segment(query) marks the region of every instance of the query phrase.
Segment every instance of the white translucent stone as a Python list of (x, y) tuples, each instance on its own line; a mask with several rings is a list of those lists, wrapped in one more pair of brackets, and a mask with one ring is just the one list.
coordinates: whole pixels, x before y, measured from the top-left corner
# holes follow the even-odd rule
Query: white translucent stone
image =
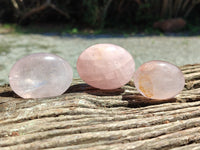
[(24, 57), (18, 61), (16, 63), (12, 68), (9, 75), (9, 82), (12, 89), (16, 94), (24, 98), (40, 98), (58, 96), (64, 93), (69, 87), (72, 81), (73, 76), (73, 72), (71, 67), (65, 60), (60, 57), (53, 54), (43, 53), (35, 53), (37, 54), (32, 54), (28, 56)]

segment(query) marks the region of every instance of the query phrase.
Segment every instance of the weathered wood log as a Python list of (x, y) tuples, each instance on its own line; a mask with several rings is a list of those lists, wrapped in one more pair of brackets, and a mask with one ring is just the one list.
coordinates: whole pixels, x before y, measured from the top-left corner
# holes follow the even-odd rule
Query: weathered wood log
[(140, 150), (147, 149), (155, 149), (162, 150), (174, 148), (174, 150), (187, 149), (200, 148), (200, 64), (194, 65), (188, 65), (180, 67), (185, 76), (186, 82), (184, 90), (173, 99), (165, 100), (151, 100), (143, 97), (137, 92), (132, 81), (122, 88), (108, 91), (104, 91), (92, 88), (79, 79), (74, 79), (73, 83), (69, 90), (61, 96), (53, 98), (39, 99), (22, 99), (13, 93), (8, 85), (0, 87), (0, 150), (36, 150), (40, 149), (71, 150), (84, 150), (113, 149), (117, 150), (132, 149)]

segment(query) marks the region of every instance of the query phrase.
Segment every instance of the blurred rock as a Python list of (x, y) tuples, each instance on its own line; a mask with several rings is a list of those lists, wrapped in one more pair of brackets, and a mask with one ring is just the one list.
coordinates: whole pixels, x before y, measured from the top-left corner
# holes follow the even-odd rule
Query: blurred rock
[(160, 29), (165, 32), (171, 32), (183, 29), (185, 27), (186, 23), (186, 21), (184, 19), (180, 18), (176, 18), (174, 19), (170, 19), (162, 21), (155, 22), (153, 26), (155, 28)]

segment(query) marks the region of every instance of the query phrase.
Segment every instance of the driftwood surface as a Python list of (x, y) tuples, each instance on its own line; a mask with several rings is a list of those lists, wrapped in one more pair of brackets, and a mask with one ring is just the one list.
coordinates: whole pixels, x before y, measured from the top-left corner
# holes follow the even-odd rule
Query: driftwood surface
[(8, 85), (0, 87), (0, 150), (35, 150), (44, 149), (67, 150), (95, 150), (110, 149), (121, 150), (128, 149), (145, 150), (152, 149), (163, 150), (167, 149), (180, 150), (185, 150), (200, 149), (200, 63), (193, 65), (188, 65), (180, 67), (185, 76), (186, 82), (184, 90), (175, 98), (167, 100), (152, 100), (145, 98), (138, 93), (135, 88), (132, 81), (123, 87), (119, 89), (107, 91), (98, 90), (89, 86), (79, 79), (74, 79), (73, 83), (69, 90), (61, 96), (55, 98), (37, 99), (22, 99), (13, 93)]

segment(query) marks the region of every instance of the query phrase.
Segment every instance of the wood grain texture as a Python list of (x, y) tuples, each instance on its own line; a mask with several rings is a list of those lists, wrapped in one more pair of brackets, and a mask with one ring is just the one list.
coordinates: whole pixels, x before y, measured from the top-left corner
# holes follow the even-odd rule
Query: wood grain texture
[(73, 83), (69, 90), (61, 96), (53, 98), (39, 99), (22, 99), (13, 93), (8, 85), (0, 87), (0, 150), (37, 150), (41, 149), (68, 150), (99, 150), (106, 149), (122, 150), (127, 149), (146, 150), (150, 149), (159, 150), (171, 149), (176, 150), (185, 150), (200, 149), (200, 63), (193, 65), (188, 65), (180, 67), (186, 79), (186, 84), (184, 90), (173, 99), (165, 100), (151, 100), (143, 97), (137, 92), (132, 81), (122, 88), (108, 91), (104, 91), (92, 88), (79, 79), (74, 79)]

